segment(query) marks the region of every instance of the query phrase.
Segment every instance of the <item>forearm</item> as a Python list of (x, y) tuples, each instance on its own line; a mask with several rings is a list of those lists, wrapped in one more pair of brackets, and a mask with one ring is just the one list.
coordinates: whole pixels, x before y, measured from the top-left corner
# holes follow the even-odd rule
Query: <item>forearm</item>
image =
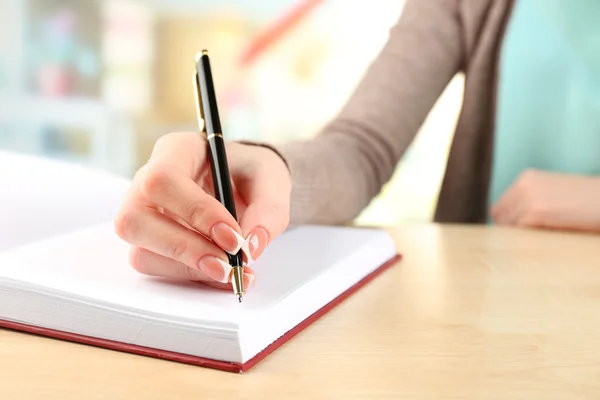
[(400, 21), (390, 32), (388, 43), (370, 67), (356, 90), (338, 116), (311, 141), (291, 144), (277, 148), (289, 165), (292, 178), (292, 223), (313, 223), (336, 224), (348, 222), (357, 216), (380, 191), (382, 187), (391, 177), (398, 162), (413, 139), (433, 105), (452, 78), (460, 69), (463, 53), (457, 1), (413, 0), (407, 2)]
[[(319, 140), (289, 145), (281, 149), (290, 170), (292, 180), (291, 219), (292, 224), (303, 223), (340, 224), (352, 220), (377, 194), (394, 169), (394, 158), (383, 145), (361, 143), (357, 140), (348, 140), (340, 134), (324, 137)], [(353, 127), (348, 127), (348, 132), (352, 131)]]

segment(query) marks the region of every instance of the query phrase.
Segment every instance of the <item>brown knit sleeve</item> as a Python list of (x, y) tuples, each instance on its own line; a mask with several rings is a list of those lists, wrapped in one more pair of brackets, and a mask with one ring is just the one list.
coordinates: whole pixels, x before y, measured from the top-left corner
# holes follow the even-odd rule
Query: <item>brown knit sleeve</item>
[(388, 41), (341, 112), (315, 137), (308, 141), (274, 147), (288, 164), (292, 177), (291, 220), (293, 224), (303, 223), (342, 224), (351, 221), (367, 206), (391, 177), (398, 162), (416, 134), (433, 105), (454, 75), (460, 70), (463, 58), (463, 48), (459, 15), (459, 0), (408, 0), (398, 23), (391, 29)]

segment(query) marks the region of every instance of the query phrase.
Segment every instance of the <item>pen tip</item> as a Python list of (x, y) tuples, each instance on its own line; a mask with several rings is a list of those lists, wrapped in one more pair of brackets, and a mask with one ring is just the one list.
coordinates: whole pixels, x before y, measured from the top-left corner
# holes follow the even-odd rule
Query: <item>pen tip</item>
[(237, 296), (238, 302), (241, 303), (242, 301), (242, 297), (243, 297), (241, 293), (238, 293)]

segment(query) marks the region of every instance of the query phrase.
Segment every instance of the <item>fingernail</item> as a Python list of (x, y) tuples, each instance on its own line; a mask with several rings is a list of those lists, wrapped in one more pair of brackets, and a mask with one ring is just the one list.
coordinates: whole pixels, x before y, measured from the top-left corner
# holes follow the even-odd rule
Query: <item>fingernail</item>
[(255, 276), (251, 274), (245, 273), (244, 274), (244, 289), (246, 290), (253, 287), (254, 286)]
[(263, 251), (267, 244), (269, 239), (269, 236), (266, 230), (262, 228), (255, 228), (248, 236), (242, 247), (242, 249), (246, 257), (247, 265), (251, 265), (256, 261)]
[(200, 261), (198, 266), (201, 271), (205, 273), (208, 277), (222, 283), (228, 283), (230, 275), (232, 268), (228, 263), (214, 256), (204, 256)]
[(225, 251), (231, 254), (236, 254), (244, 244), (244, 238), (228, 225), (222, 222), (218, 222), (213, 226), (211, 234), (212, 238), (216, 243), (221, 248)]

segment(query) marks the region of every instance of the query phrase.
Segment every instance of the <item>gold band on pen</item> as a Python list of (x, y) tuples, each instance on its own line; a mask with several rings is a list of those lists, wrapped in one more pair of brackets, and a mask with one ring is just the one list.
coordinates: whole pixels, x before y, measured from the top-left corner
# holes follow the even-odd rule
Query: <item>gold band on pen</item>
[(207, 136), (207, 140), (209, 140), (214, 137), (218, 137), (223, 138), (222, 134), (220, 133), (213, 133)]

